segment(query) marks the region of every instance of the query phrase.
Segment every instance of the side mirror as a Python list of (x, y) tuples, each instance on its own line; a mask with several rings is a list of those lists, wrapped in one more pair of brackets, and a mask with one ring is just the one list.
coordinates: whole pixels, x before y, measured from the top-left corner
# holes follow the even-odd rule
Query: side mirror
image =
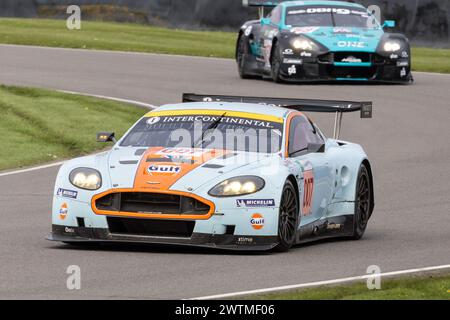
[(261, 25), (268, 25), (272, 22), (270, 22), (270, 18), (262, 18), (260, 21)]
[(115, 142), (117, 141), (115, 137), (115, 133), (113, 132), (101, 132), (97, 133), (97, 142)]
[(396, 22), (393, 20), (385, 20), (382, 26), (384, 28), (394, 28), (396, 26)]
[(325, 152), (325, 144), (319, 143), (308, 143), (307, 148), (308, 152), (313, 153), (321, 153)]

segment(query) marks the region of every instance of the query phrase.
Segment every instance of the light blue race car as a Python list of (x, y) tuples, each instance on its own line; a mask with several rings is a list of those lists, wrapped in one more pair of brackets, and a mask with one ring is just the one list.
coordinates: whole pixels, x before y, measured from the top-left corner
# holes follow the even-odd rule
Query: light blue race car
[[(68, 161), (60, 168), (55, 184), (52, 212), (52, 231), (47, 239), (72, 244), (116, 242), (187, 245), (240, 250), (287, 250), (297, 243), (332, 237), (362, 238), (374, 207), (373, 178), (369, 159), (360, 145), (338, 140), (343, 113), (359, 111), (362, 118), (371, 118), (373, 104), (365, 102), (313, 100), (183, 94), (183, 103), (162, 106), (147, 113), (117, 142), (111, 132), (98, 133), (97, 140), (101, 142), (115, 141), (114, 147), (109, 151)], [(327, 138), (303, 112), (332, 112), (335, 116), (334, 138)]]
[[(396, 26), (394, 21), (386, 21), (381, 25), (376, 17), (364, 7), (358, 4), (341, 1), (276, 1), (244, 0), (244, 4), (251, 6), (260, 6), (261, 19), (246, 22), (239, 31), (236, 49), (236, 58), (239, 74), (243, 79), (258, 76), (272, 78), (275, 82), (290, 81), (301, 82), (324, 81), (366, 81), (408, 83), (413, 81), (411, 70), (411, 53), (409, 41), (403, 34), (387, 33), (383, 29)], [(264, 7), (274, 7), (272, 11), (264, 18)]]

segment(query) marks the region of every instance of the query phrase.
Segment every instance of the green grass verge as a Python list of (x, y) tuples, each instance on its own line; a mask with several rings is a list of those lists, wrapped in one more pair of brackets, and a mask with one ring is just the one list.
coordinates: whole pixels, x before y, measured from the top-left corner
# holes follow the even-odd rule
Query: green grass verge
[[(145, 25), (105, 22), (82, 21), (82, 30), (67, 30), (64, 20), (32, 19), (17, 19), (1, 18), (0, 23), (0, 43), (73, 48), (96, 49), (142, 52), (231, 58), (234, 56), (236, 33), (232, 32), (223, 32), (191, 31), (154, 27)], [(413, 48), (413, 70), (420, 71), (450, 73), (450, 49)]]
[(0, 86), (0, 170), (59, 160), (85, 154), (104, 148), (106, 144), (96, 143), (96, 132), (114, 130), (118, 136), (122, 135), (134, 122), (146, 112), (144, 109), (112, 101), (39, 89), (7, 86)]
[(67, 30), (65, 20), (31, 19), (16, 19), (2, 18), (0, 22), (0, 43), (73, 48), (98, 49), (185, 55), (221, 57), (231, 58), (234, 52), (235, 38), (235, 33), (175, 30), (136, 24), (103, 22), (82, 21), (81, 30)]
[(419, 48), (413, 48), (412, 54), (412, 58), (413, 70), (418, 71), (434, 72), (443, 73), (450, 73), (450, 49), (441, 49)]
[(434, 275), (436, 276), (417, 277), (393, 279), (382, 279), (380, 290), (369, 290), (365, 282), (336, 286), (327, 286), (315, 288), (303, 289), (298, 291), (275, 294), (261, 295), (249, 297), (250, 299), (301, 300), (404, 300), (408, 299), (415, 300), (423, 299), (444, 300), (450, 300), (450, 275)]

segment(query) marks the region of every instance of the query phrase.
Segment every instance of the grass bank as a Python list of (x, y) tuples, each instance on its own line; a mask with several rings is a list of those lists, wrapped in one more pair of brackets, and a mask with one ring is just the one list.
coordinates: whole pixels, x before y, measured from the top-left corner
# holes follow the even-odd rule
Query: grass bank
[(8, 86), (0, 86), (0, 170), (25, 166), (60, 160), (88, 153), (104, 148), (106, 144), (96, 143), (96, 131), (115, 131), (117, 136), (121, 136), (146, 110), (121, 103), (106, 100), (39, 89)]
[(431, 299), (446, 300), (450, 300), (450, 275), (441, 275), (427, 276), (393, 279), (382, 279), (380, 290), (368, 290), (366, 283), (356, 283), (345, 285), (318, 287), (283, 293), (253, 296), (248, 298), (255, 299), (271, 299), (294, 300), (406, 300)]

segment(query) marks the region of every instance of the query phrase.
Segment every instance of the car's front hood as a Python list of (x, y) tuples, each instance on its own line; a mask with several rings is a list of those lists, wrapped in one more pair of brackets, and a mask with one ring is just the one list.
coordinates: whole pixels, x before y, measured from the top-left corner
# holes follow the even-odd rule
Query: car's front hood
[(163, 191), (174, 189), (192, 191), (204, 184), (226, 175), (232, 171), (262, 160), (280, 156), (226, 150), (152, 147), (148, 149), (128, 148), (117, 148), (110, 151), (109, 164), (109, 171), (112, 188), (123, 188), (146, 189), (150, 191)]
[(291, 28), (291, 33), (303, 34), (318, 42), (332, 51), (344, 51), (367, 52), (376, 52), (376, 50), (380, 40), (384, 33), (382, 29), (355, 28), (339, 27), (310, 27), (308, 28)]

